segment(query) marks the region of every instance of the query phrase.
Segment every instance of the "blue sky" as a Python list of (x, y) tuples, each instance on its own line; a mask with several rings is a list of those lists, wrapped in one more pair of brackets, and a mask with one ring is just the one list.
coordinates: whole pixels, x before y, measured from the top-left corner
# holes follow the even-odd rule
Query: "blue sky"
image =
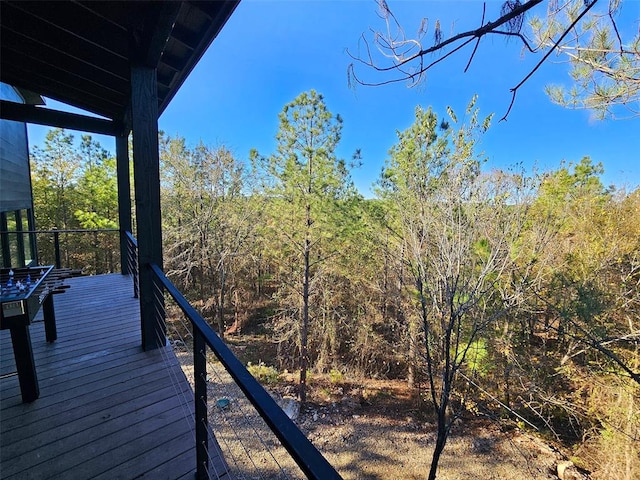
[[(594, 121), (589, 112), (568, 110), (552, 104), (544, 94), (544, 84), (569, 82), (567, 65), (547, 63), (521, 89), (507, 121), (497, 122), (507, 110), (511, 98), (510, 89), (526, 75), (539, 57), (522, 54), (520, 45), (497, 38), (484, 38), (469, 71), (462, 73), (472, 48), (434, 67), (420, 87), (408, 88), (405, 83), (376, 87), (348, 88), (347, 69), (350, 61), (345, 49), (357, 53), (359, 36), (365, 32), (371, 40), (370, 28), (383, 29), (384, 23), (378, 16), (374, 0), (295, 1), (243, 0), (160, 119), (158, 126), (168, 134), (184, 136), (191, 145), (201, 141), (211, 145), (227, 145), (239, 159), (247, 159), (251, 147), (266, 155), (274, 151), (279, 111), (301, 92), (313, 89), (323, 94), (329, 110), (344, 118), (342, 139), (337, 154), (348, 159), (358, 147), (363, 153), (363, 166), (352, 172), (356, 185), (363, 194), (370, 195), (370, 188), (382, 168), (389, 149), (396, 141), (396, 131), (405, 129), (413, 122), (415, 105), (432, 106), (439, 115), (445, 115), (447, 105), (451, 105), (460, 117), (471, 97), (477, 93), (482, 116), (495, 111), (494, 123), (483, 139), (480, 147), (488, 157), (488, 168), (502, 168), (521, 163), (528, 169), (553, 170), (563, 160), (576, 162), (586, 155), (605, 166), (604, 183), (633, 188), (640, 184), (640, 120)], [(428, 17), (431, 25), (437, 17), (441, 21), (445, 38), (454, 22), (456, 33), (477, 25), (483, 12), (480, 1), (387, 0), (409, 35), (417, 31), (422, 17)], [(640, 0), (624, 0), (620, 20), (621, 27), (637, 31), (640, 19)], [(31, 145), (41, 144), (45, 129), (30, 125)], [(487, 3), (487, 21), (498, 17), (500, 3), (491, 1)], [(357, 74), (371, 81), (383, 80), (365, 67), (358, 67)], [(113, 150), (113, 140), (99, 137), (104, 147)]]

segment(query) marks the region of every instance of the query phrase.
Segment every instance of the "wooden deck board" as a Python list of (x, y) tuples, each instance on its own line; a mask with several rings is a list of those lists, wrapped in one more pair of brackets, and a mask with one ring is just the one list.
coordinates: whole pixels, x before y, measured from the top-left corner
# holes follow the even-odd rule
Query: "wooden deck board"
[[(161, 478), (166, 479), (193, 478), (195, 474), (195, 436), (193, 430), (193, 393), (170, 347), (144, 353), (140, 346), (139, 304), (132, 296), (131, 280), (118, 274), (68, 279), (71, 289), (54, 297), (59, 340), (46, 344), (43, 323), (37, 318), (30, 328), (41, 398), (30, 404), (22, 404), (17, 376), (10, 373), (15, 369), (9, 331), (0, 331), (0, 477), (7, 479), (88, 478), (106, 479)], [(227, 479), (225, 463), (214, 440), (212, 446), (212, 470), (221, 472), (219, 478)]]

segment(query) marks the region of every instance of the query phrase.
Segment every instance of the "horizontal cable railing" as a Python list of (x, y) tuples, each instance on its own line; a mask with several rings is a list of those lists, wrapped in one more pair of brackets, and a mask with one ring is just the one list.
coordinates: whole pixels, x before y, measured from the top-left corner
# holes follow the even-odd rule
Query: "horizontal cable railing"
[(137, 241), (130, 231), (125, 231), (124, 234), (126, 238), (126, 243), (127, 247), (126, 254), (127, 271), (133, 278), (133, 292), (134, 298), (138, 298), (139, 294), (138, 271), (138, 246)]
[(39, 264), (54, 265), (58, 268), (66, 268), (79, 271), (85, 274), (98, 274), (118, 272), (121, 268), (119, 233), (118, 229), (54, 229), (50, 230), (28, 230), (4, 232), (0, 232), (8, 236), (20, 236), (21, 240), (25, 245), (29, 244), (29, 236), (34, 235), (37, 250), (36, 255)]
[[(342, 478), (286, 414), (273, 398), (251, 374), (157, 265), (149, 265), (154, 272), (157, 315), (166, 320), (168, 337), (184, 372), (194, 385), (195, 409), (194, 432), (196, 438), (197, 478), (263, 478), (274, 479), (303, 478), (328, 480)], [(215, 432), (210, 428), (210, 424), (215, 424)]]

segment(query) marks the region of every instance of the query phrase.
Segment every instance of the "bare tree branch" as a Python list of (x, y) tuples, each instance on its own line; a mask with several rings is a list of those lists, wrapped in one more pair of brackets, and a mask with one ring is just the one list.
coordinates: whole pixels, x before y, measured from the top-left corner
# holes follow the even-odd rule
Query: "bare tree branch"
[[(467, 31), (456, 35), (431, 47), (422, 49), (413, 55), (404, 58), (402, 54), (396, 55), (392, 55), (398, 62), (386, 67), (381, 67), (375, 64), (369, 54), (369, 60), (365, 61), (361, 57), (354, 55), (347, 50), (350, 57), (356, 61), (364, 64), (381, 72), (397, 70), (398, 68), (430, 53), (441, 51), (448, 46), (457, 42), (463, 39), (478, 39), (487, 34), (496, 33), (498, 28), (513, 19), (520, 16), (542, 2), (544, 0), (530, 0), (515, 8), (495, 21), (486, 24), (477, 29)], [(392, 40), (390, 35), (385, 38), (386, 47), (389, 51), (395, 52), (397, 47), (394, 40)], [(419, 71), (416, 75), (422, 74), (434, 64), (432, 64), (427, 67)], [(391, 12), (391, 10), (386, 7), (396, 24), (399, 25), (397, 21)], [(398, 43), (403, 46), (408, 40), (404, 38)], [(375, 36), (375, 40), (380, 40), (381, 36)], [(399, 30), (403, 35), (403, 30)], [(501, 30), (499, 33), (504, 34)], [(463, 44), (470, 43), (468, 41)]]
[[(634, 381), (640, 385), (640, 372), (635, 372), (611, 350), (605, 346), (610, 342), (599, 339), (593, 335), (576, 321), (564, 315), (561, 310), (536, 292), (536, 297), (546, 305), (560, 314), (566, 320), (579, 331), (580, 335), (565, 331), (564, 334), (573, 338), (582, 344), (592, 348), (598, 351), (610, 359), (630, 377)], [(557, 331), (559, 329), (549, 326), (550, 329)]]
[[(467, 73), (476, 56), (482, 37), (490, 34), (517, 38), (531, 54), (545, 49), (544, 55), (515, 87), (511, 88), (511, 100), (502, 120), (506, 120), (514, 104), (519, 90), (550, 58), (552, 52), (566, 54), (572, 67), (572, 77), (577, 87), (566, 92), (562, 87), (548, 86), (547, 93), (553, 102), (571, 108), (586, 108), (595, 111), (599, 117), (613, 114), (612, 108), (622, 104), (637, 116), (634, 110), (640, 91), (635, 85), (640, 82), (637, 74), (640, 57), (637, 37), (626, 44), (614, 17), (620, 10), (621, 0), (608, 0), (608, 8), (601, 12), (593, 9), (599, 0), (568, 0), (561, 3), (549, 0), (546, 20), (531, 19), (528, 34), (523, 33), (524, 15), (540, 4), (543, 0), (504, 0), (498, 20), (486, 22), (486, 6), (484, 2), (480, 26), (443, 40), (439, 19), (434, 23), (433, 45), (424, 48), (422, 41), (427, 31), (428, 19), (423, 19), (416, 38), (407, 38), (405, 31), (385, 0), (379, 0), (380, 16), (387, 23), (384, 32), (373, 31), (373, 42), (379, 53), (373, 52), (371, 43), (363, 36), (364, 55), (356, 55), (346, 50), (353, 61), (348, 67), (349, 85), (378, 86), (407, 81), (410, 87), (424, 81), (426, 72), (473, 41), (474, 47), (464, 68)], [(355, 69), (359, 63), (378, 73), (393, 75), (378, 81), (365, 80)], [(427, 64), (425, 55), (436, 54), (437, 58)], [(566, 14), (566, 19), (559, 19), (560, 14)], [(581, 45), (582, 38), (586, 39), (586, 45)]]
[(547, 53), (541, 58), (535, 66), (516, 86), (511, 89), (512, 95), (511, 101), (506, 113), (499, 121), (506, 121), (507, 117), (509, 114), (515, 101), (518, 89), (532, 76), (555, 50), (555, 49), (569, 33), (598, 1), (599, 0), (592, 0), (587, 6), (569, 26), (554, 44), (553, 48), (549, 49)]
[[(478, 37), (472, 53), (466, 66), (464, 70), (465, 74), (468, 70), (474, 57), (480, 42), (481, 38), (482, 37)], [(482, 17), (481, 24), (484, 24), (485, 17), (486, 11), (486, 2), (483, 2), (483, 12)]]

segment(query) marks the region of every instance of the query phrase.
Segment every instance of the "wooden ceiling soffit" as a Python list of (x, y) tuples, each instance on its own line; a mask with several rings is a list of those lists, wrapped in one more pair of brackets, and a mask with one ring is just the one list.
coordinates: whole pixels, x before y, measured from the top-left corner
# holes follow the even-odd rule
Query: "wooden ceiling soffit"
[(150, 67), (156, 68), (169, 38), (183, 3), (175, 1), (173, 2), (163, 2), (160, 9), (152, 9), (141, 17), (143, 22), (132, 27), (131, 36), (131, 56), (133, 63)]
[(101, 49), (103, 54), (106, 52), (126, 58), (128, 53), (128, 41), (123, 29), (95, 15), (88, 15), (86, 9), (80, 5), (70, 2), (61, 3), (60, 8), (46, 8), (46, 17), (41, 14), (43, 10), (41, 2), (13, 2), (11, 3), (3, 3), (3, 16), (16, 19), (14, 21), (21, 25), (30, 25), (29, 31), (38, 39), (47, 39), (54, 35), (68, 34), (76, 40), (81, 39), (84, 45), (92, 45)]
[[(37, 61), (46, 66), (59, 69), (61, 65), (67, 66), (71, 71), (83, 73), (77, 77), (91, 81), (97, 84), (108, 84), (112, 90), (119, 92), (128, 91), (129, 77), (123, 77), (120, 72), (128, 71), (128, 62), (119, 61), (117, 66), (113, 64), (111, 68), (107, 68), (79, 57), (70, 54), (69, 52), (60, 50), (50, 44), (44, 44), (38, 43), (16, 31), (16, 38), (22, 45), (22, 49), (26, 47), (33, 51), (38, 51), (40, 54)], [(11, 51), (11, 46), (7, 48)]]
[[(121, 87), (119, 90), (113, 82), (105, 83), (100, 83), (100, 76), (95, 74), (89, 69), (84, 69), (74, 70), (66, 68), (52, 62), (38, 59), (32, 59), (28, 66), (21, 67), (22, 72), (26, 74), (27, 72), (35, 79), (45, 79), (50, 80), (55, 79), (65, 85), (67, 90), (73, 90), (102, 99), (115, 105), (120, 104), (123, 98), (126, 98), (127, 87), (127, 83), (118, 82)], [(6, 59), (10, 61), (14, 58), (17, 63), (21, 53), (10, 48), (5, 48), (4, 53)], [(21, 70), (16, 67), (16, 71)]]
[(37, 92), (43, 96), (82, 108), (87, 111), (111, 118), (119, 118), (121, 111), (120, 103), (114, 98), (106, 98), (97, 92), (89, 91), (80, 87), (72, 88), (69, 83), (45, 74), (36, 68), (31, 67), (16, 68), (9, 74), (3, 75), (3, 82)]

